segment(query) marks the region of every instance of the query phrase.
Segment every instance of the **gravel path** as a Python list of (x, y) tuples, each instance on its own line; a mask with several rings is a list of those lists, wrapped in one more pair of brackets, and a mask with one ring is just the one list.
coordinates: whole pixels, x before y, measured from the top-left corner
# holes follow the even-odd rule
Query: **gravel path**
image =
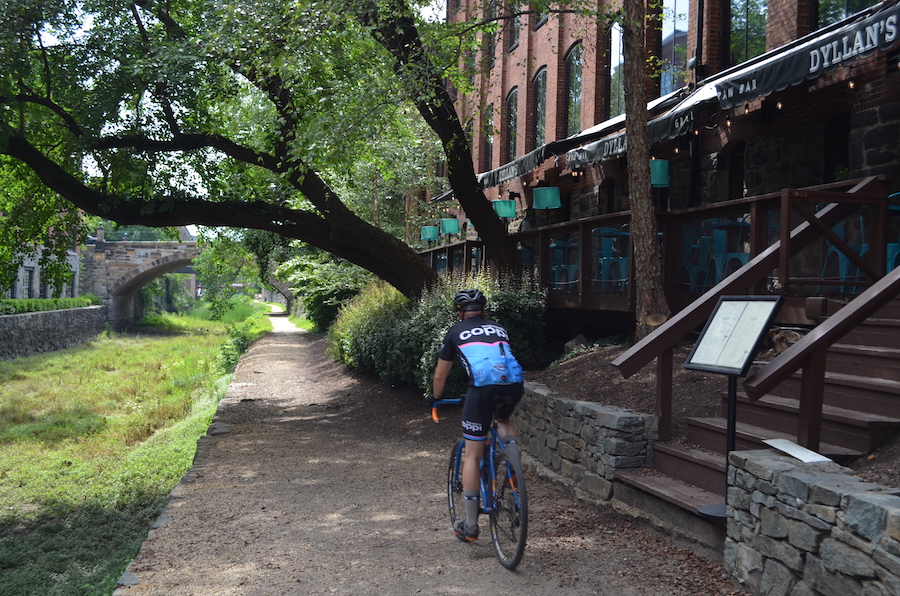
[(496, 561), (487, 531), (474, 545), (458, 542), (449, 527), (443, 481), (449, 448), (458, 435), (458, 412), (448, 411), (444, 422), (434, 425), (418, 392), (391, 388), (368, 376), (352, 373), (327, 358), (323, 338), (296, 330), (283, 316), (273, 316), (274, 332), (256, 342), (244, 356), (209, 433), (200, 442), (194, 467), (172, 494), (170, 502), (114, 596), (249, 595), (373, 595), (377, 594), (488, 595), (596, 594), (626, 596), (737, 594), (719, 567), (698, 556), (673, 547), (614, 512), (584, 505), (534, 475), (527, 474), (531, 524), (525, 558), (515, 573), (504, 570)]

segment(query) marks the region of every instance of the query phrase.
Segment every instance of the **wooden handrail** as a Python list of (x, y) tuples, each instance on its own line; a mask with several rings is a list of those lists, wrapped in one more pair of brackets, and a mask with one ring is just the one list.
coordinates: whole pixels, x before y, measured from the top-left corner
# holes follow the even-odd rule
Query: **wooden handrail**
[[(744, 293), (802, 249), (821, 237), (819, 228), (805, 221), (789, 232), (782, 230), (782, 239), (787, 236), (789, 243), (783, 256), (781, 248), (782, 240), (777, 241), (750, 260), (746, 265), (734, 272), (611, 362), (626, 379), (630, 377), (655, 359), (660, 358), (658, 364), (658, 375), (668, 375), (668, 378), (657, 378), (657, 415), (671, 410), (671, 398), (672, 351), (676, 343), (700, 326), (708, 319), (720, 296)], [(814, 215), (819, 224), (831, 228), (855, 211), (859, 205), (851, 202), (833, 202)], [(844, 197), (875, 192), (888, 195), (884, 177), (876, 176), (865, 178), (846, 191)], [(660, 440), (668, 440), (671, 430), (671, 421), (660, 416)], [(784, 194), (800, 193), (815, 194), (815, 189), (786, 190)]]
[(819, 432), (823, 402), (823, 394), (825, 367), (825, 353), (830, 346), (900, 294), (900, 267), (890, 272), (838, 311), (760, 369), (749, 376), (742, 385), (751, 400), (756, 401), (798, 370), (803, 369), (801, 384), (800, 415), (798, 434), (798, 442), (809, 449), (817, 450), (819, 446)]

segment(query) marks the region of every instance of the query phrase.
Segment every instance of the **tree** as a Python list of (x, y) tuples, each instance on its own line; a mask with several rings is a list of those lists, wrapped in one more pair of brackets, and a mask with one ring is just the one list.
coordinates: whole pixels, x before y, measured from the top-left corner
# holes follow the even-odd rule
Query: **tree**
[[(343, 13), (328, 3), (232, 2), (225, 5), (199, 2), (165, 3), (143, 0), (130, 5), (99, 1), (90, 12), (64, 1), (40, 8), (27, 0), (13, 0), (0, 26), (0, 60), (12, 66), (0, 75), (0, 155), (9, 156), (0, 165), (4, 175), (23, 181), (26, 188), (3, 198), (4, 228), (23, 229), (37, 221), (45, 238), (53, 232), (63, 248), (85, 237), (74, 221), (75, 208), (125, 224), (168, 226), (192, 224), (254, 228), (301, 240), (368, 269), (411, 297), (432, 284), (437, 276), (403, 241), (360, 218), (344, 203), (327, 180), (340, 159), (374, 137), (407, 94), (440, 137), (447, 154), (452, 186), (496, 258), (503, 264), (506, 231), (478, 186), (468, 147), (437, 68), (432, 67), (416, 30), (413, 10), (399, 1), (384, 11), (374, 4), (342, 5)], [(346, 9), (357, 15), (365, 30), (346, 20)], [(34, 198), (28, 208), (15, 209), (29, 193)]]
[(624, 54), (623, 74), (625, 83), (626, 139), (628, 150), (628, 183), (631, 211), (630, 236), (632, 245), (635, 291), (636, 338), (641, 339), (670, 314), (662, 288), (661, 256), (657, 238), (658, 227), (655, 220), (649, 172), (650, 149), (647, 110), (647, 95), (648, 65), (645, 44), (647, 32), (647, 14), (645, 0), (624, 0), (623, 30)]

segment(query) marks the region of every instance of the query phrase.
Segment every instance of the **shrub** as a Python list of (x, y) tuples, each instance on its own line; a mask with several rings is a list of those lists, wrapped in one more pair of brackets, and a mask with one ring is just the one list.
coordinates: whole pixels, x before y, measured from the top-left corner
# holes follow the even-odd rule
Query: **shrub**
[[(331, 356), (353, 368), (377, 373), (381, 379), (392, 384), (416, 387), (427, 391), (431, 386), (434, 368), (444, 336), (449, 328), (458, 320), (451, 306), (453, 297), (461, 288), (474, 287), (482, 289), (488, 299), (487, 315), (508, 329), (516, 356), (525, 368), (538, 368), (541, 363), (544, 303), (544, 295), (522, 280), (513, 278), (498, 281), (484, 274), (473, 277), (452, 276), (443, 280), (413, 304), (384, 282), (377, 282), (362, 290), (357, 297), (343, 306), (328, 333), (329, 348)], [(451, 371), (445, 392), (448, 396), (464, 392), (467, 386), (463, 367), (457, 364)]]
[(99, 304), (99, 298), (92, 295), (86, 295), (74, 298), (42, 298), (20, 299), (0, 299), (0, 314), (18, 314), (32, 312), (64, 309), (84, 307)]

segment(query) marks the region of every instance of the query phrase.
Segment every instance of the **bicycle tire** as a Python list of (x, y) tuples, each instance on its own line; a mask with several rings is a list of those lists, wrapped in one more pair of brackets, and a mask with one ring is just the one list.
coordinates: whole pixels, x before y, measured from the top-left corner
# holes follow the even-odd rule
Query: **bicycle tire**
[(448, 504), (451, 527), (452, 529), (458, 519), (465, 519), (465, 504), (463, 492), (462, 477), (462, 468), (464, 457), (465, 441), (460, 439), (453, 447), (451, 453), (448, 466), (447, 479), (447, 492)]
[(495, 456), (496, 484), (493, 488), (494, 503), (489, 517), (492, 542), (501, 565), (510, 570), (515, 569), (523, 557), (527, 537), (528, 517), (527, 494), (522, 467), (517, 458), (512, 456), (501, 450)]

